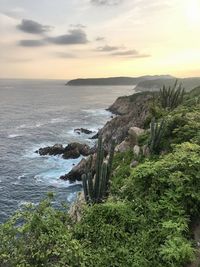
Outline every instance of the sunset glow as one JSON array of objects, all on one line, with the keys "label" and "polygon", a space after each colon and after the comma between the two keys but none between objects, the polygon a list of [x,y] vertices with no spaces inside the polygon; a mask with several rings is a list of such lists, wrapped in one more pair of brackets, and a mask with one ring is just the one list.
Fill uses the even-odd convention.
[{"label": "sunset glow", "polygon": [[169,73],[176,76],[200,76],[200,63],[200,0],[194,0],[163,0],[139,0],[105,1],[77,0],[69,1],[61,0],[49,2],[45,0],[37,1],[16,1],[0,0],[0,31],[1,35],[0,46],[0,78],[55,78],[68,79],[82,77],[122,76],[133,76],[137,75]]}]

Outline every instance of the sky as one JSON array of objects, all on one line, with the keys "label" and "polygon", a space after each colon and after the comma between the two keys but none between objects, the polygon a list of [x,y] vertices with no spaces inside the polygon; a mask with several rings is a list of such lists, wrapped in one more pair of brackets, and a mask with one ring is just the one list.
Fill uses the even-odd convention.
[{"label": "sky", "polygon": [[0,0],[0,78],[62,79],[69,79],[91,77],[133,76],[161,74],[169,74],[179,77],[189,77],[200,76],[200,0],[33,0]]}]

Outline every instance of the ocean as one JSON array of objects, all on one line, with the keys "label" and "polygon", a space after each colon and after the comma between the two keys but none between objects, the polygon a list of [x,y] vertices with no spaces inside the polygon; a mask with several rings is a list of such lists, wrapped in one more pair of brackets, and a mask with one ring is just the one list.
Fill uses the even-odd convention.
[{"label": "ocean", "polygon": [[65,160],[58,156],[40,156],[34,152],[41,147],[52,145],[59,143],[64,145],[76,141],[93,145],[94,141],[89,139],[90,135],[75,133],[73,129],[83,127],[97,132],[111,117],[111,113],[105,110],[110,105],[114,102],[117,97],[124,95],[128,95],[133,93],[133,87],[129,86],[91,86],[87,87],[83,86],[65,86],[65,80],[14,80],[2,79],[0,82],[0,223],[5,222],[16,210],[21,208],[25,203],[32,203],[36,204],[47,196],[47,192],[55,192],[55,206],[59,206],[60,202],[65,202],[69,204],[75,199],[77,193],[81,190],[81,182],[72,184],[67,181],[60,180],[59,177],[70,171],[74,164],[76,164],[82,159]]}]

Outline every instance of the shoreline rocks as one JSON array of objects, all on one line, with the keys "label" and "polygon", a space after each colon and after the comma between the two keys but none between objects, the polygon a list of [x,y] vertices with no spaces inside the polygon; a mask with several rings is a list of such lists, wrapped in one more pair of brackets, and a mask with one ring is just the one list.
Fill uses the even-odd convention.
[{"label": "shoreline rocks", "polygon": [[87,144],[81,144],[76,142],[72,142],[74,143],[71,143],[65,147],[64,148],[62,144],[56,144],[52,146],[48,146],[40,149],[34,152],[38,153],[41,156],[50,155],[54,156],[59,155],[63,155],[61,156],[65,159],[75,159],[81,156],[87,156],[94,153],[95,149],[94,148],[90,148]]},{"label": "shoreline rocks", "polygon": [[73,130],[75,131],[73,132],[77,132],[75,133],[79,134],[83,133],[88,135],[89,134],[95,133],[93,131],[83,128],[77,128]]}]

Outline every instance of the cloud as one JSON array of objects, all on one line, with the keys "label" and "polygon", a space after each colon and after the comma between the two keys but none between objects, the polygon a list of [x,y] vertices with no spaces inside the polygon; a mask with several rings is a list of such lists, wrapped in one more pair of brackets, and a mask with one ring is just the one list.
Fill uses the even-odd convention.
[{"label": "cloud", "polygon": [[27,33],[34,34],[41,34],[49,31],[53,28],[52,27],[47,25],[43,25],[37,22],[36,21],[23,19],[20,24],[17,25],[17,28],[22,31]]},{"label": "cloud", "polygon": [[105,52],[115,51],[121,48],[121,47],[114,46],[104,45],[106,46],[98,47],[96,50],[96,51]]},{"label": "cloud", "polygon": [[100,36],[96,38],[95,41],[104,41],[106,39],[104,37],[100,37]]},{"label": "cloud", "polygon": [[54,53],[54,56],[61,58],[75,58],[77,57],[73,54],[65,52],[58,52]]},{"label": "cloud", "polygon": [[104,5],[108,6],[111,6],[120,4],[122,1],[123,0],[91,0],[91,3],[99,6],[106,6]]},{"label": "cloud", "polygon": [[82,29],[87,27],[85,26],[87,25],[84,25],[80,23],[76,24],[70,24],[70,27],[75,28],[81,29],[82,27]]},{"label": "cloud", "polygon": [[150,55],[148,54],[143,54],[136,50],[127,50],[125,51],[118,51],[110,54],[110,55],[115,56],[131,56],[133,58],[141,58],[150,57]]},{"label": "cloud", "polygon": [[45,40],[50,43],[60,45],[65,45],[80,44],[84,44],[88,43],[87,36],[85,32],[81,29],[73,29],[68,32],[68,34],[58,36],[54,37],[49,37]]},{"label": "cloud", "polygon": [[44,40],[20,40],[18,44],[21,46],[26,47],[37,47],[44,46],[46,44]]}]

